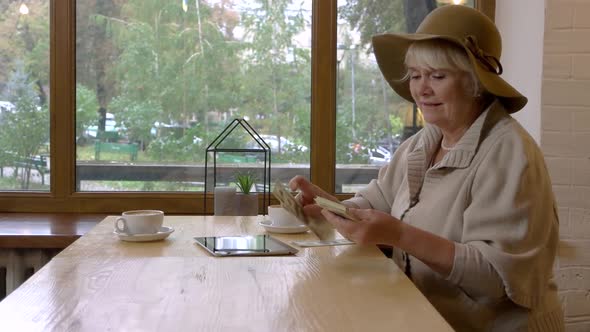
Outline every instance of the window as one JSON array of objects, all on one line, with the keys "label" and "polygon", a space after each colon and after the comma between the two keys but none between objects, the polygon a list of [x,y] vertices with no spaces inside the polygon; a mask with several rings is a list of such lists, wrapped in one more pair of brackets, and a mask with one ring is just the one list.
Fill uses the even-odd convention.
[{"label": "window", "polygon": [[0,4],[0,12],[4,13],[0,18],[0,55],[2,63],[0,67],[0,190],[11,191],[48,191],[50,179],[49,166],[49,131],[49,1],[32,1],[28,2],[14,1],[4,2]]},{"label": "window", "polygon": [[[162,1],[130,0],[117,2],[77,0],[76,87],[76,189],[83,192],[102,191],[177,191],[203,192],[205,152],[208,144],[235,118],[245,118],[271,148],[274,179],[288,180],[282,171],[288,164],[297,164],[302,174],[309,176],[309,127],[311,80],[311,0],[303,1]],[[235,152],[217,155],[219,167],[262,167],[262,161],[254,155]],[[249,136],[236,131],[225,144],[232,148],[249,148],[255,141]]]},{"label": "window", "polygon": [[[160,208],[169,213],[202,213],[203,193],[199,191],[201,168],[198,148],[220,132],[220,128],[235,116],[244,116],[271,142],[272,148],[285,154],[273,159],[273,179],[281,171],[286,180],[293,174],[306,174],[319,186],[329,191],[352,192],[354,187],[343,190],[345,181],[337,182],[336,151],[351,142],[338,139],[337,120],[352,123],[352,113],[339,113],[346,101],[336,99],[336,86],[342,85],[341,92],[351,105],[352,67],[348,64],[355,63],[355,92],[365,91],[359,80],[364,76],[359,65],[364,56],[360,47],[354,55],[349,48],[337,50],[338,41],[339,4],[337,0],[308,0],[304,1],[254,0],[243,1],[205,0],[45,1],[4,1],[0,6],[3,20],[17,4],[26,3],[32,11],[36,3],[46,12],[45,27],[50,36],[47,46],[50,61],[44,65],[46,101],[34,109],[40,112],[46,105],[45,134],[49,137],[34,155],[49,156],[45,185],[23,191],[15,187],[0,188],[0,204],[4,211],[114,212],[138,208]],[[367,146],[376,165],[387,159],[389,151],[381,145]],[[364,135],[360,122],[367,120],[357,111],[355,115],[354,135]],[[366,107],[356,94],[356,107]],[[256,38],[266,38],[266,44],[256,44]],[[213,53],[213,57],[203,58],[203,53]],[[378,88],[378,72],[373,72]]]}]

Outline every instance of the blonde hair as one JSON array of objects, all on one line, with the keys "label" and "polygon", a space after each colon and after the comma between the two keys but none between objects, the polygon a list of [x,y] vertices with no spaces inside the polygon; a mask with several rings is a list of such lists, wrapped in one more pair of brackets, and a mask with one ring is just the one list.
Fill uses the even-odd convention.
[{"label": "blonde hair", "polygon": [[[417,41],[411,44],[407,51],[405,58],[405,64],[407,68],[414,67],[420,67],[431,68],[437,70],[447,70],[465,72],[467,79],[465,83],[465,89],[474,96],[478,96],[482,94],[482,87],[474,71],[474,69],[464,49],[448,41],[436,39],[431,40]],[[410,74],[409,69],[402,80],[409,80]]]}]

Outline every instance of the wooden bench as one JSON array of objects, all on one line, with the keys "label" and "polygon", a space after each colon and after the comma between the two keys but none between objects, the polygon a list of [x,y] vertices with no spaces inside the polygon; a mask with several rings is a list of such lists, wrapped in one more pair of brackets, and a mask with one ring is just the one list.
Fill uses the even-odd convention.
[{"label": "wooden bench", "polygon": [[33,156],[27,157],[21,157],[11,152],[4,152],[5,156],[8,156],[8,159],[4,161],[0,164],[0,177],[4,177],[4,167],[13,167],[31,169],[35,169],[39,173],[41,177],[42,185],[46,184],[45,183],[45,174],[49,173],[48,160],[46,156],[42,155]]},{"label": "wooden bench", "polygon": [[45,183],[45,176],[49,171],[47,160],[45,156],[40,155],[38,156],[34,156],[26,158],[20,158],[16,165],[16,166],[34,169],[41,175],[41,181],[43,186]]},{"label": "wooden bench", "polygon": [[103,152],[119,153],[124,154],[128,154],[131,161],[136,161],[138,153],[138,144],[116,143],[105,142],[95,141],[95,160],[100,160],[100,153]]}]

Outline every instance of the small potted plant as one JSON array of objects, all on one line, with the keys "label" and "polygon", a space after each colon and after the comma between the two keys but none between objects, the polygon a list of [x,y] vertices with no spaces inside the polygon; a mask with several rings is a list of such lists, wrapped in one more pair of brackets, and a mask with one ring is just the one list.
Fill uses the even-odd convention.
[{"label": "small potted plant", "polygon": [[238,172],[235,176],[235,182],[237,186],[240,191],[236,196],[236,210],[238,215],[258,215],[258,198],[256,193],[251,191],[255,181],[256,177],[252,173],[248,172]]}]

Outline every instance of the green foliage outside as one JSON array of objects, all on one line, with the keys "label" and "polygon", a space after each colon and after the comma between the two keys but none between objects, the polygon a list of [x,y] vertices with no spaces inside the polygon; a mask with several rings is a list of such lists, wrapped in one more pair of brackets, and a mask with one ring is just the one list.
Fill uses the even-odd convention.
[{"label": "green foliage outside", "polygon": [[[111,98],[107,107],[123,125],[129,141],[140,143],[149,158],[155,161],[202,162],[204,158],[203,150],[228,122],[210,120],[210,113],[229,113],[231,118],[244,117],[260,132],[289,138],[297,145],[310,146],[311,49],[294,43],[296,36],[309,27],[309,16],[291,0],[253,0],[247,8],[225,1],[218,5],[212,5],[205,1],[190,3],[185,13],[177,3],[154,1],[129,0],[116,9],[101,8],[106,13],[118,13],[119,16],[102,15],[98,8],[82,8],[82,12],[94,13],[89,17],[88,30],[104,29],[105,37],[112,41],[110,54],[116,55],[113,65],[105,69],[105,76],[112,78],[114,84],[108,87]],[[339,132],[344,132],[342,143],[338,145],[338,156],[349,153],[349,142],[360,142],[368,146],[374,146],[377,140],[390,134],[377,126],[387,124],[394,100],[382,100],[383,90],[390,88],[374,80],[381,75],[374,66],[362,61],[352,62],[356,70],[356,132],[363,134],[359,138],[350,136],[351,110],[351,90],[342,86],[340,94]],[[273,155],[273,162],[309,163],[309,153],[287,147],[281,147],[280,152]],[[152,129],[154,123],[172,125],[180,129],[173,135]],[[249,137],[228,137],[227,146],[242,147]],[[342,9],[343,17],[356,24],[350,5],[350,10]],[[360,47],[357,51],[357,60],[367,51]],[[364,162],[339,157],[339,162]],[[345,71],[341,77],[344,82],[351,79]],[[236,36],[239,25],[242,36]],[[90,56],[82,58],[94,61]]]},{"label": "green foliage outside", "polygon": [[23,171],[20,181],[20,189],[27,189],[29,185],[32,165],[26,161],[38,155],[43,144],[49,141],[49,113],[46,105],[39,106],[35,83],[30,80],[29,75],[25,72],[23,63],[18,63],[16,69],[12,74],[5,88],[6,93],[16,108],[11,112],[3,112],[0,122],[0,162],[1,166],[10,166],[14,167],[13,175],[17,176],[19,167]]},{"label": "green foliage outside", "polygon": [[31,0],[26,3],[31,8],[30,15],[19,15],[18,10],[23,1],[0,1],[0,55],[2,62],[0,69],[0,100],[14,106],[13,110],[0,113],[0,164],[2,176],[0,180],[0,189],[18,190],[23,189],[47,190],[48,186],[31,182],[34,159],[40,159],[40,154],[48,153],[49,135],[49,98],[47,93],[49,84],[49,1]]},{"label": "green foliage outside", "polygon": [[[84,67],[104,69],[101,76],[114,83],[103,86],[108,102],[100,104],[113,114],[124,129],[126,140],[140,144],[147,157],[157,162],[204,162],[204,147],[230,122],[212,120],[211,114],[230,113],[228,120],[245,116],[259,132],[290,138],[297,145],[309,146],[310,100],[310,49],[299,47],[293,41],[309,24],[302,9],[295,8],[292,1],[253,0],[245,10],[228,1],[213,5],[206,1],[190,2],[186,13],[178,3],[149,0],[130,0],[121,2],[108,0],[100,5],[82,1],[79,5],[79,12],[88,14],[86,22],[82,24],[87,30],[78,30],[81,35],[87,33],[90,39],[100,35],[112,42],[99,52],[116,59],[110,67],[98,67],[94,56],[79,56]],[[272,160],[309,163],[309,153],[282,146]],[[251,139],[245,136],[228,138],[224,144],[243,148]],[[83,86],[91,87],[103,82],[84,73],[78,81]],[[238,39],[235,29],[239,24],[242,36]],[[83,52],[95,52],[90,47]],[[174,127],[174,134],[166,129]],[[93,44],[104,44],[98,40]]]},{"label": "green foliage outside", "polygon": [[97,112],[98,108],[98,104],[96,94],[91,90],[82,85],[77,85],[76,90],[76,136],[78,139],[82,138],[84,134],[84,130],[90,126],[94,126],[98,125]]}]

